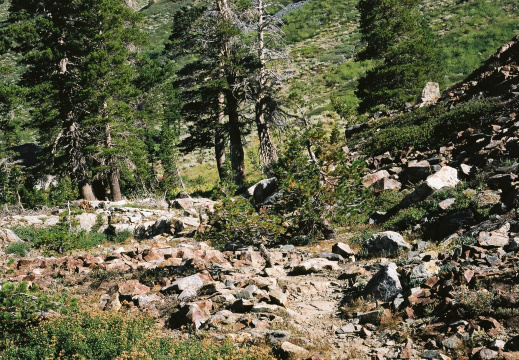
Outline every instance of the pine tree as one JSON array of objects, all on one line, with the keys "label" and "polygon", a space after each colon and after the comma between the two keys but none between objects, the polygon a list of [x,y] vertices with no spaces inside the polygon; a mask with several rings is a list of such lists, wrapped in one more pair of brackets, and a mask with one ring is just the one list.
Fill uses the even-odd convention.
[{"label": "pine tree", "polygon": [[215,0],[180,10],[175,16],[173,31],[165,51],[172,60],[191,59],[177,74],[179,79],[176,83],[181,90],[183,103],[182,114],[189,127],[190,136],[182,141],[181,146],[185,152],[202,147],[214,147],[216,162],[220,178],[227,179],[231,177],[225,165],[228,144],[232,177],[237,185],[243,185],[245,173],[243,144],[244,124],[239,112],[241,105],[245,99],[243,89],[239,86],[246,76],[252,58],[244,51],[239,39],[241,32],[238,26],[239,20],[233,10],[234,4],[227,0]]},{"label": "pine tree", "polygon": [[372,59],[380,61],[380,65],[369,71],[359,82],[356,94],[361,101],[359,109],[362,112],[374,109],[378,106],[383,105],[393,109],[400,108],[407,102],[414,102],[425,83],[437,77],[439,72],[438,57],[431,30],[418,10],[421,0],[360,0],[357,6],[361,16],[360,21],[360,29],[365,47],[356,57],[360,60]]},{"label": "pine tree", "polygon": [[95,200],[91,181],[96,178],[109,183],[113,200],[121,199],[119,179],[122,171],[127,164],[127,153],[143,148],[134,134],[132,102],[140,92],[131,84],[134,74],[136,49],[145,40],[138,27],[143,17],[127,7],[119,0],[74,0],[63,2],[48,0],[11,0],[9,26],[4,34],[11,39],[11,48],[24,55],[22,62],[26,67],[26,71],[22,76],[20,84],[31,90],[32,117],[38,130],[40,143],[45,146],[48,164],[53,172],[69,174],[73,182],[79,185],[82,197],[89,200]]}]

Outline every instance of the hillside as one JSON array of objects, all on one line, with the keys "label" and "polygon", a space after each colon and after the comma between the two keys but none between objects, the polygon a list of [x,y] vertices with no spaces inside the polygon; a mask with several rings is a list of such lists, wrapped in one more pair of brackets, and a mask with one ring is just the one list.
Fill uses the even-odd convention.
[{"label": "hillside", "polygon": [[[382,111],[341,119],[330,104],[331,95],[354,102],[358,78],[378,63],[354,60],[361,45],[355,1],[310,0],[299,5],[281,0],[268,9],[275,15],[285,4],[290,11],[282,11],[289,60],[283,70],[290,75],[276,90],[287,124],[277,132],[278,158],[267,179],[259,167],[259,143],[251,120],[245,130],[247,179],[240,187],[229,178],[218,182],[213,149],[200,148],[188,155],[162,145],[163,138],[173,143],[188,135],[174,90],[161,76],[180,77],[178,62],[170,64],[174,75],[161,66],[169,62],[162,53],[175,13],[191,1],[133,1],[127,3],[147,16],[144,29],[151,39],[142,49],[144,71],[134,81],[144,86],[136,102],[123,102],[131,87],[97,103],[84,102],[89,110],[101,106],[103,114],[69,125],[71,130],[84,126],[92,132],[54,151],[58,157],[74,146],[86,144],[84,160],[60,165],[62,170],[85,167],[102,199],[85,200],[71,177],[37,179],[37,169],[25,165],[4,143],[7,131],[0,136],[0,193],[4,200],[0,213],[0,360],[87,360],[332,359],[519,359],[519,118],[519,6],[516,1],[426,1],[419,7],[438,39],[444,71],[438,87],[428,83],[430,99],[407,105],[405,111]],[[29,110],[22,101],[0,124],[20,119],[23,132],[20,144],[33,140],[37,132],[51,132],[51,124],[29,128],[29,119],[48,114],[40,109]],[[204,79],[194,90],[210,85],[194,108],[205,105],[223,81],[218,72],[194,66],[187,69]],[[78,85],[95,78],[95,85],[126,84],[106,66],[95,67]],[[4,91],[24,70],[9,51],[0,58],[6,69],[1,86]],[[177,174],[164,172],[172,157],[188,188],[163,185]],[[124,198],[113,202],[113,178],[120,174]],[[242,121],[252,116],[254,106],[247,102],[239,111]],[[220,102],[215,111],[218,120],[232,112]],[[113,158],[122,159],[118,174],[110,171]],[[128,65],[138,58],[121,56],[118,64]],[[106,35],[96,25],[88,29],[97,36]],[[24,147],[35,164],[34,145]],[[51,114],[61,107],[41,103]],[[122,152],[111,141],[125,141]],[[38,87],[22,96],[37,97]],[[64,93],[48,91],[45,100]],[[87,54],[105,59],[106,51]],[[43,48],[41,62],[52,55]],[[216,98],[232,99],[220,90]],[[43,17],[38,20],[45,25],[53,19]],[[198,65],[194,55],[185,63]],[[85,87],[87,95],[97,96],[95,91]],[[215,118],[204,114],[196,121]],[[116,126],[123,130],[110,136]]]}]

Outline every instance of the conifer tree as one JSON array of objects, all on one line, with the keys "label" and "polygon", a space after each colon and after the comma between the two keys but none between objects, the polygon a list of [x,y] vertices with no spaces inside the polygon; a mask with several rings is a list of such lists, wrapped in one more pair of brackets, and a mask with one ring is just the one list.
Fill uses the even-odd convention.
[{"label": "conifer tree", "polygon": [[360,13],[360,29],[365,46],[362,51],[357,54],[357,59],[362,60],[372,59],[381,62],[372,70],[368,71],[364,77],[359,80],[356,94],[361,101],[358,109],[362,112],[367,111],[383,105],[393,109],[402,107],[405,102],[414,102],[426,82],[433,80],[437,77],[439,72],[438,57],[431,30],[418,10],[421,0],[360,0],[357,6]]},{"label": "conifer tree", "polygon": [[19,83],[30,90],[30,99],[33,105],[31,114],[38,131],[40,143],[45,146],[47,158],[52,171],[56,173],[68,173],[74,183],[78,184],[83,198],[90,200],[96,199],[92,187],[92,179],[98,178],[109,183],[113,201],[121,198],[119,179],[127,160],[127,153],[143,148],[134,134],[132,101],[140,94],[132,84],[134,73],[136,51],[144,38],[138,27],[144,18],[129,8],[120,0],[76,0],[64,1],[42,0],[12,0],[9,9],[9,24],[3,35],[10,39],[11,48],[23,55],[22,63],[27,67]]}]

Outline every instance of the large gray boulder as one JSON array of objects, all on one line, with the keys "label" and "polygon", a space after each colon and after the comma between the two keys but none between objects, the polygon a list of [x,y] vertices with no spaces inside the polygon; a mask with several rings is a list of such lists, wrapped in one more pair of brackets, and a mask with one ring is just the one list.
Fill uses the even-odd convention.
[{"label": "large gray boulder", "polygon": [[399,233],[392,231],[387,231],[374,234],[366,241],[365,247],[370,255],[383,255],[392,256],[397,254],[401,251],[409,250],[411,249],[411,245],[407,243]]},{"label": "large gray boulder", "polygon": [[278,184],[277,179],[275,177],[271,178],[262,180],[252,187],[254,187],[252,198],[255,204],[260,204],[262,203],[277,190]]},{"label": "large gray boulder", "polygon": [[375,300],[390,301],[394,299],[403,290],[397,272],[397,265],[391,262],[381,268],[370,280],[366,286],[363,293],[366,298],[371,298]]}]

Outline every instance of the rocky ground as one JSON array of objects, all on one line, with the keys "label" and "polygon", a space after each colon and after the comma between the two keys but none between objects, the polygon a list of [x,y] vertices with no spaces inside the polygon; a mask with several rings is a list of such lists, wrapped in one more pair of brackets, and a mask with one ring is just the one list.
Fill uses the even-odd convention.
[{"label": "rocky ground", "polygon": [[[90,251],[47,257],[33,250],[27,257],[19,258],[1,252],[0,265],[3,281],[26,281],[48,291],[66,290],[85,305],[109,311],[145,312],[155,317],[166,333],[180,338],[196,332],[205,336],[265,344],[280,358],[347,359],[519,359],[519,222],[517,218],[517,200],[519,196],[519,124],[517,120],[519,73],[518,69],[519,37],[504,47],[464,83],[448,91],[439,100],[454,105],[485,92],[500,99],[504,105],[499,112],[456,134],[452,143],[426,151],[407,149],[366,158],[368,169],[362,183],[376,195],[398,194],[400,201],[387,211],[374,211],[369,221],[375,231],[361,242],[350,240],[359,234],[340,234],[337,239],[322,241],[306,247],[283,246],[270,249],[229,244],[225,250],[218,250],[205,243],[196,241],[193,235],[204,230],[206,218],[215,204],[210,200],[181,197],[169,204],[76,203],[83,213],[68,215],[68,209],[57,210],[53,214],[9,215],[0,219],[0,251],[20,239],[6,227],[16,226],[54,226],[62,213],[82,229],[115,233],[130,231],[134,236],[124,244],[100,246]],[[424,211],[406,231],[381,231],[397,213],[416,209]],[[360,146],[346,150],[352,160],[361,156]],[[269,195],[250,190],[256,204]],[[276,191],[267,179],[260,188],[269,193]],[[430,207],[417,208],[419,203]]]}]

